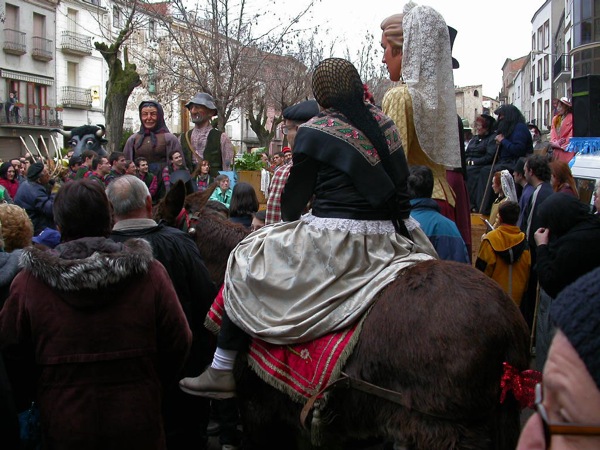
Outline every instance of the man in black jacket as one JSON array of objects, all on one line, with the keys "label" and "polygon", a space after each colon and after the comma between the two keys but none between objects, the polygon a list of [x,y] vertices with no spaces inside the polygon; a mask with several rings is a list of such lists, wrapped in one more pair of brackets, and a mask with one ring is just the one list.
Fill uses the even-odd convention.
[{"label": "man in black jacket", "polygon": [[[183,372],[183,376],[193,376],[203,369],[210,361],[214,350],[211,346],[213,340],[210,334],[203,326],[204,319],[217,292],[196,245],[190,236],[182,231],[161,223],[156,223],[152,218],[152,199],[145,183],[135,176],[125,175],[114,180],[107,188],[107,195],[113,206],[115,224],[110,239],[120,242],[133,238],[142,238],[150,242],[155,258],[164,265],[172,281],[193,334],[192,348]],[[183,394],[176,383],[168,387],[164,400],[163,410],[168,449],[186,449],[190,442],[197,446],[206,441],[205,431],[209,416],[209,404],[207,400]]]}]

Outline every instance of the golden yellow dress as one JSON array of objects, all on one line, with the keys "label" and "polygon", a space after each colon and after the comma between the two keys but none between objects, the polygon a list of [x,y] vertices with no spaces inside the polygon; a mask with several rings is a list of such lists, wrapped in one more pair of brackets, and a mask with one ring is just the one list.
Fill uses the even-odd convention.
[{"label": "golden yellow dress", "polygon": [[399,130],[403,147],[406,155],[407,161],[409,165],[424,165],[428,167],[433,171],[434,177],[434,186],[432,198],[446,201],[453,209],[456,204],[456,196],[446,179],[446,169],[443,165],[433,162],[421,147],[417,137],[413,119],[413,114],[412,99],[409,93],[407,86],[403,84],[388,90],[384,97],[382,104],[383,112],[393,120]]}]

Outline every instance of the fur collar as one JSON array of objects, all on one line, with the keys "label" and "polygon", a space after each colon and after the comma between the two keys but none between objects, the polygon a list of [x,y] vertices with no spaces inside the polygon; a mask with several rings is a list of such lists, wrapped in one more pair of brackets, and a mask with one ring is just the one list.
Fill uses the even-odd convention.
[{"label": "fur collar", "polygon": [[132,276],[146,273],[153,258],[152,250],[150,244],[142,239],[132,239],[121,244],[105,238],[94,237],[75,240],[59,245],[53,250],[45,251],[32,247],[25,249],[20,261],[21,266],[54,289],[68,292],[73,291],[101,289],[118,283]]}]

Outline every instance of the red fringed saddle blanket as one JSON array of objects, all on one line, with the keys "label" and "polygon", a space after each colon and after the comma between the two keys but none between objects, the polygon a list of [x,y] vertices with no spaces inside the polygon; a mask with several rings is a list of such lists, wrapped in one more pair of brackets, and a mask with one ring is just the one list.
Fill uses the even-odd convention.
[{"label": "red fringed saddle blanket", "polygon": [[[303,403],[339,377],[340,372],[348,357],[352,352],[360,334],[360,330],[366,314],[360,321],[351,327],[338,332],[330,333],[310,342],[296,345],[274,345],[257,338],[253,338],[249,351],[249,365],[265,382],[287,394],[296,401]],[[205,326],[213,332],[218,332],[224,311],[224,303],[221,288],[206,318]]]}]

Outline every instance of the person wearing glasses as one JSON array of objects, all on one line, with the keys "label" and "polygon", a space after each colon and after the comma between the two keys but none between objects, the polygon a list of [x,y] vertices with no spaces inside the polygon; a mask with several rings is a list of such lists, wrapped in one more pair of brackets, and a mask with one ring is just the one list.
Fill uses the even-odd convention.
[{"label": "person wearing glasses", "polygon": [[535,450],[539,449],[574,450],[600,449],[600,333],[600,267],[580,278],[562,291],[551,305],[550,314],[557,327],[557,331],[552,341],[544,371],[543,385],[536,385],[536,413],[531,417],[523,430],[516,450]]}]

